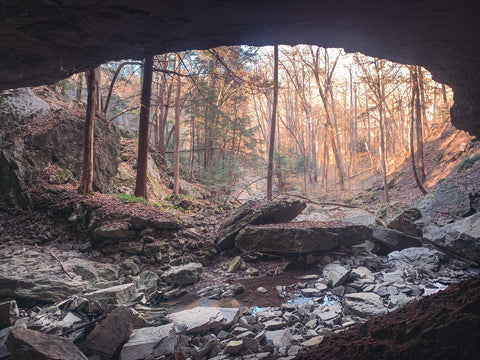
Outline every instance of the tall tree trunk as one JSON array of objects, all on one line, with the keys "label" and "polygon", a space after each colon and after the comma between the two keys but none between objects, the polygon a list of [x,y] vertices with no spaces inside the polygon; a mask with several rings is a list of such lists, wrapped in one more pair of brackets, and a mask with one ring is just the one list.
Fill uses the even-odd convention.
[{"label": "tall tree trunk", "polygon": [[[179,194],[180,162],[180,152],[179,154],[180,146],[180,103],[181,87],[181,83],[180,76],[177,76],[177,81],[175,101],[175,135],[174,158],[174,194],[177,195]],[[180,56],[177,52],[178,61],[177,72],[180,73],[180,67],[181,61]]]},{"label": "tall tree trunk", "polygon": [[148,196],[147,191],[147,179],[148,159],[149,137],[149,120],[151,96],[153,62],[153,55],[149,55],[145,58],[143,70],[143,77],[140,114],[139,127],[138,154],[137,152],[137,164],[136,185],[134,195],[140,197],[147,199]]},{"label": "tall tree trunk", "polygon": [[[383,176],[384,190],[386,198],[386,202],[389,203],[389,198],[387,177],[386,156],[385,136],[384,115],[385,88],[382,77],[382,71],[381,66],[377,68],[377,74],[378,78],[377,88],[379,92],[379,102],[378,106],[379,116],[380,145],[381,159],[381,164]],[[378,60],[375,60],[376,65]]]},{"label": "tall tree trunk", "polygon": [[84,148],[83,163],[82,176],[78,192],[81,194],[91,194],[93,191],[93,172],[94,162],[93,155],[94,131],[96,111],[99,109],[98,99],[98,95],[100,84],[100,67],[94,67],[90,65],[87,76],[87,90],[88,88],[86,117],[84,135]]},{"label": "tall tree trunk", "polygon": [[277,43],[274,47],[274,68],[273,95],[272,114],[270,128],[269,148],[268,157],[267,180],[267,200],[273,200],[273,175],[274,155],[275,137],[276,121],[276,117],[278,97],[278,57],[279,59],[278,51],[278,47]]},{"label": "tall tree trunk", "polygon": [[416,107],[416,128],[417,150],[417,159],[418,175],[422,185],[425,181],[424,157],[423,144],[423,132],[421,102],[421,93],[419,69],[417,65],[415,68],[415,80],[416,94],[417,94],[415,103]]},{"label": "tall tree trunk", "polygon": [[423,138],[423,131],[425,131],[425,137],[427,137],[428,139],[429,134],[429,130],[426,112],[426,105],[425,94],[426,96],[423,73],[421,66],[417,66],[418,81],[419,91],[420,96],[419,97],[421,106],[422,122],[421,120],[422,132],[422,140]]},{"label": "tall tree trunk", "polygon": [[[168,86],[164,104],[162,104],[162,110],[160,111],[158,129],[158,142],[157,151],[164,159],[166,154],[167,142],[165,138],[166,127],[170,105],[171,94],[172,92],[173,80]],[[163,96],[162,99],[163,102]]]},{"label": "tall tree trunk", "polygon": [[[411,70],[412,88],[411,111],[410,137],[410,149],[412,169],[415,180],[418,187],[424,196],[428,193],[423,186],[417,173],[415,161],[414,139],[415,107],[416,99],[418,96],[418,88],[414,79],[415,75]],[[417,115],[418,117],[418,110]]]}]

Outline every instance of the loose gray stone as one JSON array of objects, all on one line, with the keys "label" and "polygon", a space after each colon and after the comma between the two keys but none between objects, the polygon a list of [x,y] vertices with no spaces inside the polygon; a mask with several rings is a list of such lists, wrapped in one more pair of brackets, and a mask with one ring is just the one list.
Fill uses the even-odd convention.
[{"label": "loose gray stone", "polygon": [[157,344],[173,332],[174,332],[174,324],[166,324],[166,325],[151,327],[137,329],[133,331],[127,343],[123,347],[120,354],[120,360],[139,360],[144,359],[153,354],[154,349]]},{"label": "loose gray stone", "polygon": [[328,264],[324,267],[323,271],[323,275],[332,283],[332,287],[336,287],[342,284],[348,277],[351,271],[351,270],[343,266],[338,263],[333,262],[333,263]]},{"label": "loose gray stone", "polygon": [[174,266],[170,269],[166,271],[162,274],[162,279],[168,283],[177,285],[181,285],[192,284],[198,281],[203,268],[202,264],[198,263],[189,263],[185,265]]},{"label": "loose gray stone", "polygon": [[416,237],[422,236],[422,232],[418,225],[415,222],[420,219],[422,215],[420,211],[416,208],[411,208],[401,212],[401,213],[396,216],[393,220],[388,223],[388,228],[399,231],[405,234]]},{"label": "loose gray stone", "polygon": [[89,300],[93,301],[97,301],[104,306],[108,304],[113,305],[119,305],[128,302],[131,297],[135,292],[135,287],[133,283],[129,283],[127,284],[119,285],[112,287],[107,288],[84,294],[83,296]]},{"label": "loose gray stone", "polygon": [[395,264],[399,269],[416,270],[421,269],[428,272],[436,271],[440,263],[440,253],[435,250],[431,250],[427,248],[419,247],[411,247],[413,248],[408,248],[401,251],[394,251],[388,255],[388,262]]},{"label": "loose gray stone", "polygon": [[211,329],[215,329],[219,326],[225,328],[232,325],[236,321],[237,321],[240,315],[240,310],[236,308],[226,308],[204,307],[196,307],[196,308],[184,310],[182,311],[170,314],[166,317],[171,321],[174,322],[185,328],[188,333],[196,333]]},{"label": "loose gray stone", "polygon": [[113,311],[103,320],[98,324],[88,336],[85,342],[85,346],[90,352],[99,354],[103,356],[112,357],[119,351],[125,342],[129,339],[134,327],[137,317],[136,311],[130,308],[120,307]]},{"label": "loose gray stone", "polygon": [[354,293],[350,294],[346,294],[344,300],[344,305],[347,311],[351,314],[366,318],[377,316],[383,314],[387,312],[379,295],[375,293]]},{"label": "loose gray stone", "polygon": [[241,340],[231,340],[227,345],[224,350],[224,354],[234,355],[236,354],[242,349],[243,345],[243,341]]}]

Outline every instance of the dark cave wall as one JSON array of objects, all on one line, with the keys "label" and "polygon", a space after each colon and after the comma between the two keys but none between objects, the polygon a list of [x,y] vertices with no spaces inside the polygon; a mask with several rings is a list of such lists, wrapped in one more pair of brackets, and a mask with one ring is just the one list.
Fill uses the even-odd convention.
[{"label": "dark cave wall", "polygon": [[452,109],[452,121],[456,127],[480,136],[480,76],[477,67],[480,62],[480,45],[476,37],[480,32],[480,3],[469,1],[426,0],[370,1],[341,0],[331,1],[282,0],[272,1],[246,0],[106,0],[102,1],[86,0],[40,0],[34,1],[4,0],[0,7],[0,89],[12,88],[52,83],[84,69],[89,65],[122,58],[142,59],[146,52],[158,53],[239,44],[259,45],[308,43],[328,47],[343,47],[350,52],[360,51],[366,54],[405,63],[422,65],[432,72],[436,80],[450,85],[455,90],[455,105]]}]

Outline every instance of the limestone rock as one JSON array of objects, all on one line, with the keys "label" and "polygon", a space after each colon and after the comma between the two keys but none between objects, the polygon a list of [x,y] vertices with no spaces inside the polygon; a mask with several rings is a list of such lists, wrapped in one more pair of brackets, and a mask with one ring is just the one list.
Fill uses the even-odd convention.
[{"label": "limestone rock", "polygon": [[227,270],[227,272],[232,273],[237,271],[241,267],[245,265],[245,263],[241,257],[242,256],[236,256],[236,257],[232,259]]},{"label": "limestone rock", "polygon": [[395,264],[398,268],[403,269],[412,269],[416,270],[421,269],[425,271],[430,272],[435,271],[438,267],[440,263],[441,257],[439,252],[435,250],[431,250],[427,248],[419,247],[415,247],[413,248],[408,248],[401,251],[394,251],[388,255],[388,262]]},{"label": "limestone rock", "polygon": [[305,207],[305,203],[297,200],[293,201],[282,200],[262,203],[254,201],[249,201],[238,208],[222,226],[222,231],[217,240],[217,245],[220,250],[226,250],[235,247],[235,239],[237,235],[242,229],[248,225],[257,225],[279,223],[289,222],[299,215]]},{"label": "limestone rock", "polygon": [[452,217],[461,217],[471,212],[471,205],[468,191],[460,188],[451,182],[445,179],[443,179],[438,182],[437,187],[434,193],[429,193],[417,203],[417,207],[421,212],[425,218],[429,219],[438,214],[443,215],[447,213]]},{"label": "limestone rock", "polygon": [[129,339],[134,327],[137,317],[136,311],[130,308],[120,307],[113,311],[93,329],[85,341],[85,348],[90,352],[99,354],[111,358],[119,351],[125,342]]},{"label": "limestone rock", "polygon": [[387,311],[379,295],[375,293],[367,292],[362,292],[360,293],[356,293],[346,294],[344,300],[344,306],[351,314],[366,318],[377,316],[386,313]]},{"label": "limestone rock", "polygon": [[178,312],[170,314],[166,317],[171,321],[174,322],[185,328],[188,333],[196,333],[211,329],[214,329],[220,326],[225,328],[232,325],[240,316],[240,311],[236,308],[226,308],[204,307],[197,307],[192,309],[188,309]]},{"label": "limestone rock", "polygon": [[94,301],[94,300],[99,302],[103,305],[118,305],[123,304],[127,302],[135,292],[135,285],[132,283],[125,284],[119,285],[107,288],[84,294],[83,296],[89,300]]},{"label": "limestone rock", "polygon": [[[92,278],[86,278],[84,279],[80,276],[70,279],[57,261],[48,252],[44,252],[39,249],[31,247],[26,247],[26,251],[11,257],[6,257],[0,260],[0,297],[12,298],[46,302],[53,302],[63,300],[73,295],[81,292],[92,282],[96,280],[100,272],[104,269],[103,265],[86,259],[81,254],[70,251],[68,253],[57,249],[53,250],[57,257],[67,259],[63,262],[67,269],[71,269],[74,274],[76,270],[85,267],[90,273]],[[105,271],[115,277],[115,272]],[[114,268],[107,267],[109,270]]]},{"label": "limestone rock", "polygon": [[317,251],[337,249],[343,246],[348,247],[359,244],[371,237],[372,230],[367,227],[360,225],[342,224],[335,226],[313,226],[307,223],[302,223],[292,227],[287,224],[283,225],[247,226],[236,236],[235,245],[239,249],[273,253],[288,253],[293,254],[313,252]]},{"label": "limestone rock", "polygon": [[440,228],[434,225],[430,225],[424,229],[424,238],[443,248],[447,249],[459,255],[479,263],[480,261],[480,212],[473,215]]},{"label": "limestone rock", "polygon": [[378,226],[373,226],[373,239],[376,244],[381,248],[375,252],[378,254],[385,255],[393,251],[398,250],[402,250],[406,248],[413,247],[418,247],[422,245],[420,238],[414,237],[406,234],[399,231],[386,228]]},{"label": "limestone rock", "polygon": [[169,335],[174,332],[174,323],[164,325],[137,329],[133,331],[127,343],[123,347],[120,354],[120,360],[139,360],[144,359],[153,354],[154,348],[158,344]]},{"label": "limestone rock", "polygon": [[422,232],[418,225],[414,222],[420,219],[422,215],[419,209],[415,208],[411,208],[401,212],[401,213],[396,216],[393,220],[388,223],[388,228],[399,231],[403,233],[411,236],[418,237],[422,235]]},{"label": "limestone rock", "polygon": [[45,334],[37,331],[26,329],[16,329],[10,333],[6,341],[7,346],[14,359],[56,360],[87,360],[87,358],[76,346],[70,339],[68,339],[54,335]]},{"label": "limestone rock", "polygon": [[233,355],[237,354],[242,348],[243,346],[243,341],[241,340],[231,340],[226,346],[224,350],[224,354]]},{"label": "limestone rock", "polygon": [[25,124],[34,119],[41,119],[49,116],[52,114],[49,105],[43,100],[34,94],[34,92],[29,88],[22,88],[3,92],[0,98],[0,127],[2,130],[6,130],[14,126],[16,127]]},{"label": "limestone rock", "polygon": [[147,270],[141,273],[136,283],[137,286],[136,286],[138,290],[143,291],[144,291],[149,294],[157,290],[157,286],[159,279],[158,275],[154,272]]},{"label": "limestone rock", "polygon": [[189,263],[184,265],[175,266],[170,269],[166,271],[162,274],[162,279],[168,283],[179,285],[193,284],[199,280],[199,277],[204,267],[199,263]]},{"label": "limestone rock", "polygon": [[336,287],[340,285],[346,280],[349,275],[351,271],[351,270],[343,266],[338,263],[333,262],[333,263],[328,264],[324,267],[323,272],[323,274],[326,278],[328,280],[332,283],[332,287]]}]

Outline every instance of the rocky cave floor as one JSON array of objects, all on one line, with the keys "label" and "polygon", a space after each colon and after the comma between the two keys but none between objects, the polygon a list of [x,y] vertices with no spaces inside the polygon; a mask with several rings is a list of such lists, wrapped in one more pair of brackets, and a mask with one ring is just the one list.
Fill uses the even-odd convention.
[{"label": "rocky cave floor", "polygon": [[254,251],[230,251],[220,254],[215,247],[214,239],[228,213],[219,211],[203,212],[179,218],[141,204],[126,204],[100,193],[92,197],[78,197],[73,188],[44,185],[42,189],[31,189],[30,194],[36,210],[20,211],[1,203],[0,256],[0,359],[46,358],[45,359],[89,359],[255,359],[383,359],[475,358],[480,349],[480,285],[479,270],[473,262],[449,255],[428,246],[409,247],[382,255],[372,253],[368,247],[360,246],[288,256],[268,255]]}]

